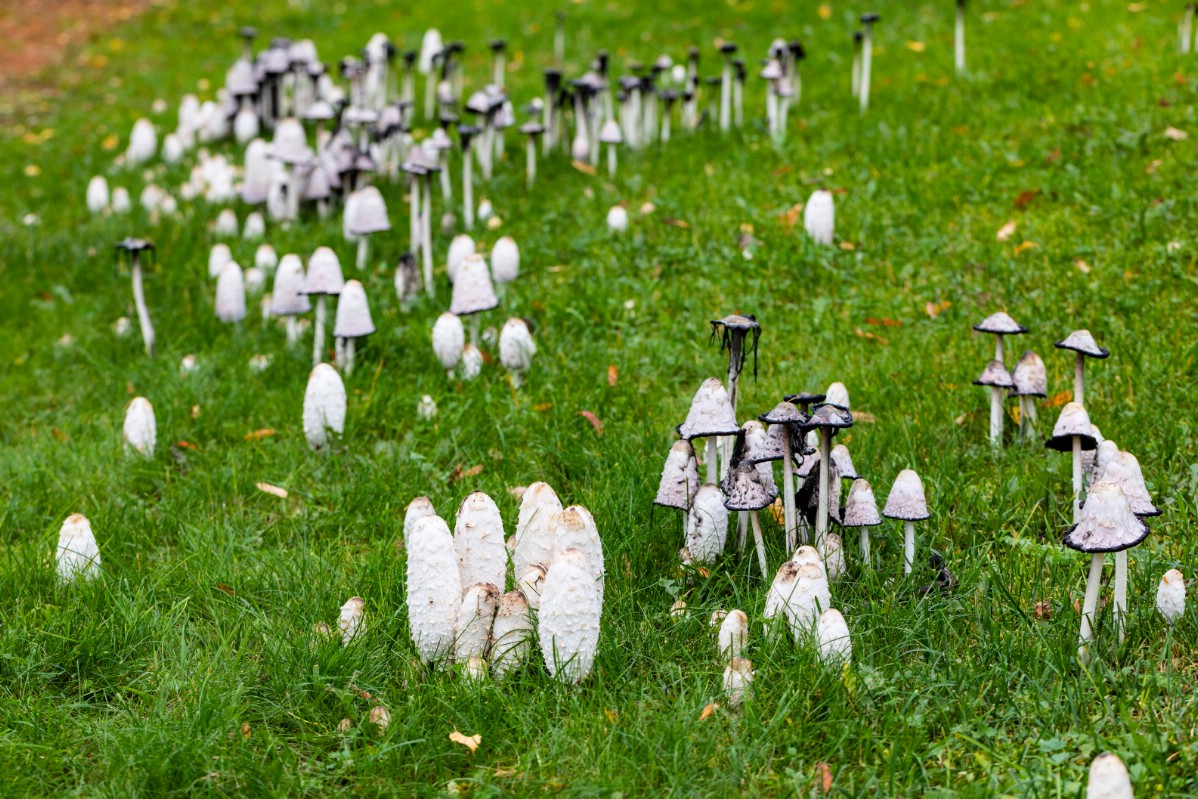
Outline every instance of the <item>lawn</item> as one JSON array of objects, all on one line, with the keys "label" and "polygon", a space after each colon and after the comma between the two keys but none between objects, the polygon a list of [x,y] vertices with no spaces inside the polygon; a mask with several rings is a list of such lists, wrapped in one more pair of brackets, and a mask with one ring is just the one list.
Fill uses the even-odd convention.
[{"label": "lawn", "polygon": [[[153,223],[135,201],[150,178],[175,194],[189,167],[113,167],[138,116],[170,132],[183,93],[210,99],[239,50],[238,26],[315,41],[326,62],[358,51],[376,30],[411,48],[430,24],[465,42],[468,89],[489,74],[488,38],[509,40],[508,86],[518,108],[541,91],[541,68],[550,64],[554,3],[468,0],[458,4],[233,2],[163,3],[62,55],[60,66],[0,98],[0,325],[0,608],[0,793],[7,796],[288,795],[805,795],[818,789],[842,796],[1082,796],[1090,759],[1108,749],[1126,761],[1138,796],[1198,796],[1198,617],[1191,608],[1171,632],[1153,607],[1157,583],[1168,568],[1194,573],[1198,490],[1195,411],[1198,294],[1196,57],[1177,52],[1178,1],[977,0],[968,7],[969,75],[953,75],[951,1],[849,5],[740,0],[709,4],[580,2],[567,5],[567,74],[578,75],[599,47],[611,52],[614,71],[699,44],[704,74],[715,74],[718,39],[737,41],[752,67],[777,35],[804,41],[803,96],[781,148],[765,135],[763,82],[749,78],[745,130],[722,136],[710,126],[639,153],[623,153],[617,178],[586,175],[560,156],[541,163],[535,189],[525,190],[522,148],[515,134],[486,194],[503,224],[474,231],[487,245],[507,233],[521,245],[522,273],[485,326],[523,315],[534,323],[539,353],[517,391],[495,357],[475,382],[448,381],[430,349],[429,329],[450,300],[443,266],[436,296],[402,313],[391,280],[408,235],[402,188],[381,181],[395,230],[374,238],[372,268],[358,274],[336,218],[266,232],[279,254],[331,246],[367,289],[378,330],[357,352],[345,433],[331,456],[309,450],[300,421],[311,346],[286,347],[282,330],[256,312],[238,327],[217,321],[207,263],[217,206],[182,202],[178,216]],[[922,475],[933,517],[920,525],[915,572],[903,577],[901,525],[875,527],[872,570],[848,547],[849,574],[831,587],[852,632],[852,667],[823,669],[813,651],[761,627],[766,590],[751,550],[729,553],[704,577],[679,575],[680,518],[652,505],[663,461],[700,382],[727,369],[707,321],[735,312],[756,314],[763,328],[757,366],[740,384],[741,416],[762,414],[787,394],[844,382],[862,419],[839,437],[882,499],[903,467]],[[509,489],[542,480],[593,513],[602,535],[608,578],[595,673],[577,689],[556,683],[537,662],[505,682],[474,683],[418,664],[407,625],[402,519],[409,500],[427,494],[445,518],[476,488],[496,498],[510,533],[519,506]],[[969,327],[1001,309],[1031,329],[1008,346],[1008,364],[1030,347],[1048,364],[1050,406],[1040,410],[1045,435],[1072,386],[1073,360],[1051,343],[1085,327],[1113,354],[1087,370],[1086,408],[1105,436],[1138,457],[1161,515],[1131,559],[1127,640],[1117,643],[1107,609],[1087,667],[1077,661],[1077,629],[1089,558],[1059,543],[1070,522],[1070,456],[1015,441],[1011,419],[1004,448],[987,443],[988,391],[973,385],[994,345]],[[130,235],[152,238],[159,252],[145,285],[159,340],[156,359],[111,329],[118,316],[135,317],[127,272],[114,266],[113,242]],[[708,616],[738,606],[751,617],[754,696],[739,713],[723,706],[722,670]],[[90,517],[103,555],[102,579],[61,586],[53,566],[58,527],[73,512]],[[850,94],[851,33],[864,10],[878,10],[872,103],[863,116]],[[127,457],[120,437],[125,408],[136,394],[154,402],[160,443],[152,460]],[[310,630],[356,594],[365,599],[369,633],[349,646],[314,644]],[[812,244],[795,209],[818,186],[835,190],[838,247]],[[136,206],[129,216],[91,217],[83,193],[93,173],[129,188]],[[959,583],[953,592],[914,596],[932,577],[929,549],[941,551]],[[763,519],[771,572],[788,557],[778,524]],[[630,230],[613,236],[603,219],[614,203],[629,203]],[[366,717],[377,703],[391,708],[391,726],[380,734]],[[256,244],[233,240],[233,256],[248,266]],[[415,413],[425,393],[440,409],[431,423]],[[482,736],[476,752],[450,740],[452,731]],[[287,489],[286,501],[255,488],[260,481]],[[200,368],[183,377],[178,363],[192,352]],[[249,370],[253,354],[272,356],[265,372]],[[442,264],[450,237],[438,234],[433,249]]]}]

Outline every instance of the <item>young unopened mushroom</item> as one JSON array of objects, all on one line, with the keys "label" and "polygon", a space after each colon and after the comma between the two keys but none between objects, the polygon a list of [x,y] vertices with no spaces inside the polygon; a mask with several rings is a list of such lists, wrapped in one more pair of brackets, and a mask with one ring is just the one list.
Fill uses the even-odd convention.
[{"label": "young unopened mushroom", "polygon": [[501,679],[519,669],[524,663],[534,635],[528,600],[522,591],[516,590],[502,595],[499,600],[498,607],[493,626],[491,652],[491,674],[496,679]]},{"label": "young unopened mushroom", "polygon": [[132,450],[145,457],[153,457],[156,441],[156,423],[154,411],[150,402],[145,397],[136,397],[130,404],[126,412],[123,427],[123,436],[127,450]]},{"label": "young unopened mushroom", "polygon": [[[1129,452],[1120,451],[1114,455],[1101,473],[1100,480],[1113,482],[1120,486],[1134,514],[1140,518],[1153,517],[1161,514],[1160,510],[1155,507],[1147,490],[1138,460]],[[1115,603],[1115,617],[1120,643],[1123,639],[1127,606],[1128,560],[1126,549],[1116,553],[1116,567],[1114,591]]]},{"label": "young unopened mushroom", "polygon": [[1004,335],[1019,335],[1027,332],[1027,328],[1017,323],[1006,313],[999,311],[993,314],[977,324],[973,325],[974,331],[996,335],[995,361],[1005,362],[1004,351]]},{"label": "young unopened mushroom", "polygon": [[489,653],[494,622],[498,606],[500,593],[495,584],[479,582],[471,585],[465,590],[458,613],[454,652],[455,658],[459,663],[468,663],[471,658],[485,659]]},{"label": "young unopened mushroom", "polygon": [[863,114],[868,108],[869,102],[872,55],[873,25],[880,19],[880,15],[876,13],[866,13],[861,16],[860,20],[863,27],[863,36],[859,86],[860,109]]},{"label": "young unopened mushroom", "polygon": [[358,280],[350,280],[345,283],[339,297],[333,333],[340,345],[337,350],[341,356],[338,360],[345,374],[350,375],[353,371],[356,345],[357,339],[372,335],[376,330],[371,315],[364,288]]},{"label": "young unopened mushroom", "polygon": [[592,583],[601,601],[604,593],[605,571],[602,544],[597,526],[591,513],[584,506],[576,505],[565,508],[550,518],[549,533],[552,537],[555,554],[549,568],[565,550],[574,549],[583,555],[592,576]]},{"label": "young unopened mushroom", "polygon": [[280,261],[275,274],[271,295],[271,311],[274,315],[287,317],[287,342],[290,346],[299,340],[299,328],[295,317],[310,311],[312,307],[307,296],[303,292],[306,280],[302,261],[296,254],[285,254]]},{"label": "young unopened mushroom", "polygon": [[801,547],[792,560],[788,561],[778,570],[770,589],[770,595],[767,599],[767,613],[773,600],[775,616],[779,611],[785,616],[789,630],[796,642],[812,633],[820,614],[831,606],[830,591],[826,572],[820,555],[812,547]]},{"label": "young unopened mushroom", "polygon": [[239,323],[246,317],[247,311],[244,275],[240,266],[235,261],[229,261],[222,269],[217,281],[216,291],[215,308],[216,315],[219,320],[226,323]]},{"label": "young unopened mushroom", "polygon": [[303,428],[309,444],[315,451],[327,450],[331,443],[330,431],[338,435],[343,434],[346,411],[346,395],[345,388],[340,376],[332,366],[322,363],[312,369],[305,392],[303,412]]},{"label": "young unopened mushroom", "polygon": [[[767,482],[755,465],[745,460],[740,460],[728,472],[722,485],[722,490],[725,496],[724,505],[728,510],[749,512],[757,554],[763,577],[768,574],[768,569],[762,533],[757,512],[771,505],[778,494],[772,480]],[[695,551],[688,540],[693,555]],[[738,455],[741,448],[738,444]]]},{"label": "young unopened mushroom", "polygon": [[769,440],[780,442],[780,458],[773,457],[773,448],[768,445],[760,457],[768,456],[769,460],[780,459],[783,465],[783,485],[782,489],[784,512],[785,535],[787,551],[793,550],[797,545],[797,529],[795,507],[794,466],[794,457],[802,453],[802,444],[801,431],[807,417],[791,403],[784,401],[775,406],[772,410],[759,416],[759,420],[770,426],[768,433]]},{"label": "young unopened mushroom", "polygon": [[83,514],[73,514],[66,519],[60,529],[55,558],[57,577],[64,582],[71,582],[79,578],[90,579],[100,575],[101,561],[99,549],[89,521]]},{"label": "young unopened mushroom", "polygon": [[217,278],[220,274],[226,264],[233,260],[230,248],[226,243],[217,243],[211,248],[208,259],[208,273],[210,278]]},{"label": "young unopened mushroom", "polygon": [[99,214],[108,210],[110,198],[109,188],[106,178],[100,174],[90,178],[86,192],[86,204],[89,211],[93,214]]},{"label": "young unopened mushroom", "polygon": [[718,453],[718,436],[736,436],[740,431],[728,392],[718,378],[708,378],[696,393],[685,421],[676,428],[680,437],[689,441],[698,438],[707,438],[707,482],[714,484],[719,482]]},{"label": "young unopened mushroom", "polygon": [[502,328],[499,338],[499,351],[501,363],[508,370],[514,387],[520,387],[537,349],[528,326],[523,319],[516,317],[508,320]]},{"label": "young unopened mushroom", "polygon": [[679,440],[674,443],[664,465],[658,491],[653,504],[686,511],[690,508],[699,488],[699,474],[693,446],[686,440]]},{"label": "young unopened mushroom", "polygon": [[1093,760],[1090,767],[1085,799],[1135,799],[1129,773],[1119,757],[1111,753],[1102,753]]},{"label": "young unopened mushroom", "polygon": [[609,229],[614,232],[621,233],[627,230],[629,222],[627,210],[623,205],[614,205],[609,210],[606,219],[606,223]]},{"label": "young unopened mushroom", "polygon": [[470,341],[477,345],[479,341],[480,313],[490,310],[498,306],[499,302],[494,289],[490,271],[485,260],[481,255],[475,253],[466,257],[459,267],[453,289],[450,312],[458,316],[470,316]]},{"label": "young unopened mushroom", "polygon": [[131,209],[131,199],[127,189],[118,185],[112,191],[111,202],[111,206],[113,213],[120,214],[127,214]]},{"label": "young unopened mushroom", "polygon": [[928,507],[922,482],[917,473],[910,469],[904,469],[899,474],[892,487],[882,512],[883,517],[904,521],[904,551],[903,568],[904,574],[910,574],[913,567],[915,552],[915,522],[930,518]]},{"label": "young unopened mushroom", "polygon": [[507,561],[504,529],[499,509],[493,500],[484,492],[476,491],[464,499],[457,512],[454,535],[454,541],[462,584],[487,583],[498,585],[505,584]]},{"label": "young unopened mushroom", "polygon": [[846,502],[841,525],[846,528],[860,528],[860,546],[862,561],[867,567],[871,564],[869,527],[880,525],[882,520],[877,510],[876,501],[870,483],[861,477],[852,481]]},{"label": "young unopened mushroom", "polygon": [[819,617],[816,631],[819,659],[826,666],[842,667],[851,661],[852,648],[850,635],[847,623],[840,611],[834,608],[828,608]]},{"label": "young unopened mushroom", "polygon": [[[554,490],[545,482],[535,482],[527,488],[522,498],[514,536],[515,540],[512,556],[514,574],[520,579],[536,566],[551,563],[555,554],[552,523],[555,516],[564,509]],[[539,602],[539,592],[526,592],[529,604],[536,609]]]},{"label": "young unopened mushroom", "polygon": [[690,555],[692,564],[705,565],[710,564],[723,552],[726,542],[728,530],[728,510],[724,503],[724,498],[719,487],[710,483],[700,485],[694,494],[687,514],[686,535],[686,548]]},{"label": "young unopened mushroom", "polygon": [[417,418],[423,421],[430,421],[436,417],[438,410],[435,400],[430,395],[424,394],[417,405]]},{"label": "young unopened mushroom", "polygon": [[818,430],[820,434],[820,480],[818,488],[819,503],[815,526],[815,538],[817,550],[823,550],[824,538],[827,533],[831,485],[832,468],[822,468],[831,461],[831,439],[839,430],[849,428],[854,424],[850,412],[828,402],[816,407],[804,426],[808,429]]},{"label": "young unopened mushroom", "polygon": [[464,380],[472,380],[478,377],[484,364],[484,359],[482,354],[478,347],[472,342],[468,342],[462,350],[462,355],[460,376]]},{"label": "young unopened mushroom", "polygon": [[157,133],[152,123],[147,118],[139,118],[133,126],[127,151],[126,156],[131,165],[136,166],[143,164],[153,158],[157,150]]},{"label": "young unopened mushroom", "polygon": [[351,641],[365,632],[364,613],[364,600],[360,597],[355,596],[350,598],[340,609],[339,626],[343,646],[348,646]]},{"label": "young unopened mushroom", "polygon": [[236,214],[232,209],[227,208],[221,210],[215,222],[213,229],[214,234],[219,237],[232,238],[237,236],[239,228],[239,224]]},{"label": "young unopened mushroom", "polygon": [[1045,363],[1034,351],[1025,351],[1011,374],[1013,388],[1008,392],[1008,396],[1019,397],[1020,406],[1020,433],[1026,440],[1035,437],[1037,410],[1035,401],[1037,397],[1043,398],[1047,396],[1047,377]]},{"label": "young unopened mushroom", "polygon": [[550,674],[574,684],[579,683],[588,676],[593,666],[599,638],[602,607],[601,594],[594,589],[594,577],[584,554],[572,547],[560,553],[550,566],[545,577],[538,618],[540,644],[545,665]]},{"label": "young unopened mushroom", "polygon": [[1053,343],[1056,348],[1074,351],[1076,355],[1073,402],[1084,407],[1084,376],[1085,358],[1091,358],[1104,359],[1110,356],[1109,350],[1098,345],[1088,330],[1081,329],[1073,332],[1063,340]]},{"label": "young unopened mushroom", "polygon": [[1014,389],[1014,384],[1011,376],[1007,371],[1002,361],[998,360],[991,360],[987,365],[979,377],[973,381],[974,385],[988,387],[991,395],[990,400],[990,418],[989,433],[990,441],[993,446],[1002,446],[1004,412],[1003,403],[1003,391]]},{"label": "young unopened mushroom", "polygon": [[153,243],[142,239],[128,238],[116,243],[117,252],[127,252],[130,258],[131,268],[131,276],[135,305],[144,342],[145,352],[153,358],[155,352],[155,335],[144,296],[143,279],[141,264],[141,253],[145,251],[152,253],[156,250]]},{"label": "young unopened mushroom", "polygon": [[249,241],[255,241],[261,239],[265,233],[265,223],[264,218],[261,213],[255,211],[247,215],[242,229],[242,239]]},{"label": "young unopened mushroom", "polygon": [[301,293],[310,297],[314,295],[316,299],[315,308],[313,355],[313,365],[323,362],[325,358],[325,334],[327,314],[326,297],[341,295],[345,285],[339,260],[334,250],[322,245],[315,250],[309,260],[307,271]]},{"label": "young unopened mushroom", "polygon": [[447,272],[449,280],[452,284],[456,279],[456,274],[463,260],[476,252],[476,246],[472,237],[466,234],[459,234],[454,236],[449,245],[447,257]]},{"label": "young unopened mushroom", "polygon": [[490,262],[493,279],[498,290],[502,292],[505,284],[515,281],[519,274],[520,258],[519,248],[514,239],[509,236],[504,236],[497,240],[490,253]]},{"label": "young unopened mushroom", "polygon": [[419,520],[429,516],[437,515],[431,500],[426,496],[421,496],[411,500],[406,509],[403,524],[403,540],[405,547],[411,534]]},{"label": "young unopened mushroom", "polygon": [[719,628],[717,648],[721,657],[728,658],[736,658],[741,655],[747,644],[749,632],[749,623],[747,615],[742,610],[734,609],[725,615]]},{"label": "young unopened mushroom", "polygon": [[739,657],[734,657],[725,669],[723,677],[723,687],[730,708],[736,710],[743,706],[744,702],[751,697],[754,672],[751,660]]},{"label": "young unopened mushroom", "polygon": [[465,332],[460,318],[451,312],[444,312],[438,318],[433,327],[431,334],[434,354],[451,379],[455,369],[461,361],[463,349],[465,345]]},{"label": "young unopened mushroom", "polygon": [[1080,520],[1082,485],[1082,459],[1081,454],[1083,450],[1094,450],[1097,446],[1088,415],[1082,405],[1076,402],[1070,402],[1063,407],[1050,438],[1045,441],[1046,448],[1072,453],[1072,464],[1073,518],[1075,523]]},{"label": "young unopened mushroom", "polygon": [[368,185],[353,193],[356,198],[353,215],[349,214],[348,204],[346,224],[348,231],[357,238],[358,245],[356,263],[358,270],[366,269],[368,257],[369,237],[375,233],[391,230],[385,202],[377,187]]},{"label": "young unopened mushroom", "polygon": [[1170,569],[1163,576],[1158,586],[1156,597],[1156,608],[1169,625],[1173,625],[1185,614],[1186,588],[1183,574],[1177,569]]},{"label": "young unopened mushroom", "polygon": [[836,580],[843,576],[847,568],[843,551],[843,546],[840,536],[835,533],[828,533],[825,539],[824,549],[820,552],[824,559],[825,567],[829,580]]},{"label": "young unopened mushroom", "polygon": [[835,218],[833,195],[829,191],[818,189],[813,192],[803,210],[804,227],[809,236],[818,244],[831,246],[834,242]]},{"label": "young unopened mushroom", "polygon": [[453,539],[444,520],[436,516],[427,516],[418,521],[407,540],[406,601],[411,638],[423,662],[435,662],[453,654],[455,635],[462,597],[460,575]]}]

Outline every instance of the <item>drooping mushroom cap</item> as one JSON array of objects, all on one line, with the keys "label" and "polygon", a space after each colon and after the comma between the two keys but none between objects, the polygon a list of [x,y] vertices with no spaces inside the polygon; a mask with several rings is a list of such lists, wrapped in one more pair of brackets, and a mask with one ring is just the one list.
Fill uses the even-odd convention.
[{"label": "drooping mushroom cap", "polygon": [[275,316],[304,314],[311,310],[311,305],[307,296],[302,293],[305,281],[303,263],[296,254],[285,254],[280,261],[275,275],[271,297],[271,311]]},{"label": "drooping mushroom cap", "polygon": [[1134,799],[1133,789],[1128,771],[1119,757],[1111,753],[1104,753],[1097,756],[1091,763],[1086,795],[1086,799]]},{"label": "drooping mushroom cap", "polygon": [[1133,513],[1131,506],[1119,485],[1111,481],[1101,480],[1090,486],[1077,524],[1070,527],[1064,538],[1065,545],[1079,551],[1091,553],[1116,552],[1136,546],[1144,540],[1150,532],[1147,524]]},{"label": "drooping mushroom cap", "polygon": [[845,411],[849,411],[851,407],[849,395],[847,388],[842,382],[834,382],[826,389],[824,403],[832,405]]},{"label": "drooping mushroom cap", "polygon": [[805,427],[809,429],[829,430],[834,436],[837,431],[853,426],[853,421],[850,412],[845,408],[829,403],[825,403],[816,407],[806,423]]},{"label": "drooping mushroom cap", "polygon": [[830,454],[833,461],[842,480],[856,480],[859,476],[853,464],[849,450],[844,444],[837,444],[831,448]]},{"label": "drooping mushroom cap", "polygon": [[316,249],[310,258],[302,292],[304,294],[318,294],[337,295],[341,293],[345,284],[342,274],[340,262],[335,252],[327,246],[321,246]]},{"label": "drooping mushroom cap", "polygon": [[695,394],[685,422],[677,427],[677,432],[681,438],[689,440],[696,438],[716,436],[735,435],[741,430],[736,420],[729,395],[722,382],[717,378],[707,378]]},{"label": "drooping mushroom cap", "polygon": [[750,451],[745,454],[745,461],[754,464],[783,460],[785,456],[785,435],[790,437],[790,452],[793,459],[801,455],[804,450],[801,429],[798,425],[782,424],[771,424],[765,431],[763,440]]},{"label": "drooping mushroom cap", "polygon": [[973,326],[974,330],[984,333],[1006,335],[1016,335],[1028,332],[1026,328],[1016,322],[1005,312],[999,311],[986,318],[981,322]]},{"label": "drooping mushroom cap", "polygon": [[1069,402],[1063,408],[1054,427],[1052,435],[1045,443],[1045,447],[1059,451],[1071,451],[1073,439],[1077,436],[1080,440],[1082,450],[1094,450],[1097,446],[1097,440],[1093,433],[1088,415],[1083,406],[1075,402]]},{"label": "drooping mushroom cap", "polygon": [[610,119],[601,126],[598,138],[600,142],[606,144],[622,144],[624,140],[619,124],[615,119]]},{"label": "drooping mushroom cap", "polygon": [[720,319],[711,321],[713,331],[720,327],[730,330],[736,330],[747,331],[756,329],[760,330],[760,324],[753,315],[747,315],[733,314]]},{"label": "drooping mushroom cap", "polygon": [[973,381],[974,385],[984,386],[1002,389],[1012,389],[1014,384],[1011,376],[1002,362],[998,360],[991,360],[978,378]]},{"label": "drooping mushroom cap", "polygon": [[691,442],[679,439],[672,447],[663,468],[658,492],[654,504],[665,507],[687,510],[700,485],[698,465]]},{"label": "drooping mushroom cap", "polygon": [[483,312],[497,307],[499,302],[495,293],[490,272],[485,259],[477,253],[473,253],[464,258],[458,269],[454,284],[450,312],[460,316]]},{"label": "drooping mushroom cap", "polygon": [[1047,397],[1047,378],[1045,364],[1038,354],[1029,350],[1022,355],[1011,374],[1013,387],[1009,392],[1009,396],[1026,396]]},{"label": "drooping mushroom cap", "polygon": [[364,288],[358,280],[350,280],[345,283],[339,298],[333,334],[339,338],[359,338],[373,334],[376,330],[372,320]]},{"label": "drooping mushroom cap", "polygon": [[766,484],[761,474],[755,466],[742,460],[738,465],[731,469],[720,487],[725,495],[724,505],[729,510],[751,511],[763,509],[771,504],[777,496],[776,489]]},{"label": "drooping mushroom cap", "polygon": [[300,121],[293,118],[287,118],[277,122],[271,146],[271,156],[276,159],[288,164],[298,164],[305,163],[312,158],[312,152],[308,146],[304,129]]},{"label": "drooping mushroom cap", "polygon": [[1120,487],[1128,501],[1134,514],[1140,518],[1160,515],[1161,511],[1155,507],[1147,490],[1140,465],[1132,452],[1120,451],[1112,458],[1101,474],[1100,481],[1116,483]]},{"label": "drooping mushroom cap", "polygon": [[759,415],[758,419],[769,426],[782,425],[801,427],[806,423],[807,418],[795,405],[788,401],[784,401],[777,404],[774,408],[767,412]]},{"label": "drooping mushroom cap", "polygon": [[921,479],[915,471],[905,468],[898,475],[892,487],[882,514],[886,518],[908,521],[920,521],[930,518],[923,485]]},{"label": "drooping mushroom cap", "polygon": [[842,523],[843,527],[860,527],[877,526],[883,521],[877,511],[876,502],[870,482],[862,478],[857,478],[852,482],[846,502]]},{"label": "drooping mushroom cap", "polygon": [[349,214],[346,220],[346,226],[349,232],[354,235],[363,235],[390,230],[391,226],[387,214],[386,204],[378,188],[372,185],[368,185],[354,192],[357,199],[352,207],[353,213]]},{"label": "drooping mushroom cap", "polygon": [[[796,506],[810,523],[814,524],[817,518],[819,503],[819,486],[822,479],[823,460],[816,456],[810,463],[806,459],[802,467],[807,470],[806,479],[796,493]],[[840,477],[834,459],[829,469],[828,484],[834,493],[830,493],[828,500],[828,516],[839,523],[841,519],[838,495]]]},{"label": "drooping mushroom cap", "polygon": [[1063,340],[1054,343],[1055,348],[1071,350],[1091,358],[1105,359],[1110,355],[1109,350],[1098,345],[1089,331],[1082,328],[1071,333]]}]

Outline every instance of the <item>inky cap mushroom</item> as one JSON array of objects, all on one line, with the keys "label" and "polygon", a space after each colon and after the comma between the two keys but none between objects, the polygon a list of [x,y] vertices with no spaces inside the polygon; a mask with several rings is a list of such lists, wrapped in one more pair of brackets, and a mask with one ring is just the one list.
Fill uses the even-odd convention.
[{"label": "inky cap mushroom", "polygon": [[1093,450],[1097,448],[1097,441],[1093,433],[1088,415],[1084,408],[1076,402],[1070,402],[1063,407],[1053,430],[1052,435],[1045,443],[1046,447],[1057,451],[1068,452],[1072,451],[1073,439],[1079,437],[1082,450]]},{"label": "inky cap mushroom", "polygon": [[723,384],[718,378],[707,378],[694,396],[690,410],[685,421],[676,428],[680,437],[689,440],[697,438],[732,435],[739,433],[740,427],[736,420],[728,393]]},{"label": "inky cap mushroom", "polygon": [[1069,528],[1064,538],[1064,544],[1073,549],[1088,553],[1118,552],[1138,545],[1147,537],[1150,531],[1148,525],[1134,514],[1127,498],[1117,483],[1102,480],[1090,486],[1085,504],[1081,510],[1080,521]]},{"label": "inky cap mushroom", "polygon": [[923,485],[921,479],[915,471],[905,468],[899,474],[892,487],[882,514],[886,518],[908,521],[920,521],[930,518]]}]

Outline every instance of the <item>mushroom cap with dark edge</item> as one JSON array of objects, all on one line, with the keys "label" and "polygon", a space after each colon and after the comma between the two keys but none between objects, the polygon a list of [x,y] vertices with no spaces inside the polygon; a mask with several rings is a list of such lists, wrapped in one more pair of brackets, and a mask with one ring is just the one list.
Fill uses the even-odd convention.
[{"label": "mushroom cap with dark edge", "polygon": [[767,429],[764,443],[754,451],[746,455],[746,460],[752,464],[785,460],[785,435],[790,435],[790,450],[792,459],[805,453],[801,432],[801,426],[797,424],[770,424]]},{"label": "mushroom cap with dark edge", "polygon": [[725,55],[731,55],[737,51],[738,47],[735,43],[729,42],[725,42],[719,47],[720,52]]},{"label": "mushroom cap with dark edge", "polygon": [[304,282],[300,293],[307,294],[340,295],[345,285],[345,281],[342,274],[340,262],[335,252],[330,247],[322,246],[315,250],[309,260]]},{"label": "mushroom cap with dark edge", "polygon": [[795,405],[788,401],[784,401],[777,404],[774,408],[767,412],[759,415],[758,419],[768,425],[788,425],[801,427],[806,424],[807,418]]},{"label": "mushroom cap with dark edge", "polygon": [[1099,346],[1089,331],[1085,329],[1072,331],[1064,340],[1054,342],[1054,348],[1072,350],[1088,357],[1103,359],[1109,357],[1110,353],[1106,348]]},{"label": "mushroom cap with dark edge", "polygon": [[797,61],[805,59],[806,55],[805,49],[801,42],[797,41],[790,41],[787,46],[793,58]]},{"label": "mushroom cap with dark edge", "polygon": [[921,521],[930,518],[923,485],[917,473],[910,469],[903,469],[897,477],[888,496],[882,515],[887,518],[905,521]]},{"label": "mushroom cap with dark edge", "polygon": [[506,46],[506,41],[501,38],[497,39],[494,39],[489,42],[489,48],[494,52],[501,52],[505,50]]},{"label": "mushroom cap with dark edge", "polygon": [[659,92],[660,99],[668,106],[677,100],[679,96],[678,91],[671,89],[664,89]]},{"label": "mushroom cap with dark edge", "polygon": [[464,147],[468,145],[471,139],[481,131],[477,126],[465,124],[457,125],[457,131]]},{"label": "mushroom cap with dark edge", "polygon": [[1133,513],[1131,506],[1119,485],[1111,481],[1101,480],[1090,486],[1085,504],[1082,508],[1079,522],[1069,528],[1062,541],[1066,546],[1082,552],[1093,553],[1117,552],[1136,546],[1148,536],[1150,530],[1147,524]]},{"label": "mushroom cap with dark edge", "polygon": [[825,402],[826,394],[818,393],[801,392],[796,394],[785,395],[784,400],[797,406],[804,407],[817,403]]},{"label": "mushroom cap with dark edge", "polygon": [[838,444],[831,448],[830,455],[836,467],[841,479],[850,481],[858,479],[860,476],[857,472],[851,458],[850,452],[846,446],[842,444]]},{"label": "mushroom cap with dark edge", "polygon": [[541,123],[534,121],[523,123],[519,128],[519,132],[526,135],[534,136],[542,134],[545,132],[545,127]]},{"label": "mushroom cap with dark edge", "polygon": [[852,482],[842,515],[842,527],[865,527],[876,526],[882,524],[882,519],[878,512],[872,488],[869,482],[862,478],[856,478]]},{"label": "mushroom cap with dark edge", "polygon": [[1105,467],[1099,479],[1103,482],[1112,482],[1119,485],[1130,505],[1133,513],[1141,518],[1161,515],[1162,511],[1154,505],[1147,490],[1139,462],[1131,452],[1119,451]]},{"label": "mushroom cap with dark edge", "polygon": [[[819,487],[823,466],[822,461],[817,460],[815,464],[810,470],[807,478],[797,491],[795,503],[796,507],[810,525],[815,525],[819,501]],[[829,484],[833,491],[829,493],[828,502],[829,518],[840,524],[842,518],[838,501],[839,477],[835,462],[831,463],[829,474],[830,479]]]},{"label": "mushroom cap with dark edge", "polygon": [[1082,450],[1093,450],[1097,448],[1097,440],[1093,433],[1092,427],[1087,413],[1081,405],[1075,402],[1069,402],[1063,408],[1053,429],[1051,437],[1045,441],[1045,447],[1064,452],[1072,451],[1073,439],[1079,437]]},{"label": "mushroom cap with dark edge", "polygon": [[696,393],[685,421],[676,428],[680,437],[688,440],[707,437],[735,435],[740,432],[740,426],[736,421],[730,398],[722,382],[717,378],[707,378]]},{"label": "mushroom cap with dark edge", "polygon": [[149,240],[132,237],[129,237],[115,243],[115,249],[127,251],[131,253],[140,252],[146,250],[155,250],[155,245]]},{"label": "mushroom cap with dark edge", "polygon": [[991,360],[986,366],[980,376],[973,381],[974,385],[1003,389],[1010,389],[1014,387],[1013,379],[1003,363],[997,360]]},{"label": "mushroom cap with dark edge", "polygon": [[745,330],[760,329],[760,325],[753,315],[742,315],[734,314],[720,319],[710,321],[714,329],[720,326],[730,330]]},{"label": "mushroom cap with dark edge", "polygon": [[1006,312],[998,311],[977,324],[973,325],[973,329],[979,332],[1004,335],[1015,335],[1027,333],[1028,329],[1014,321]]},{"label": "mushroom cap with dark edge", "polygon": [[453,288],[450,312],[456,315],[461,316],[482,312],[498,307],[499,301],[495,293],[490,271],[484,258],[477,254],[471,254],[465,258],[458,267]]},{"label": "mushroom cap with dark edge", "polygon": [[1011,374],[1013,385],[1008,396],[1026,396],[1047,397],[1047,380],[1045,364],[1038,354],[1030,350],[1024,352]]},{"label": "mushroom cap with dark edge", "polygon": [[679,440],[674,443],[666,460],[659,485],[659,489],[653,504],[683,510],[688,510],[700,484],[698,467],[693,448],[689,441]]},{"label": "mushroom cap with dark edge", "polygon": [[816,407],[805,425],[806,429],[828,429],[834,433],[838,430],[848,428],[853,425],[853,420],[849,411],[835,405],[824,403]]},{"label": "mushroom cap with dark edge", "polygon": [[854,43],[859,45],[864,39],[864,32],[859,30],[853,32],[853,37]]},{"label": "mushroom cap with dark edge", "polygon": [[875,12],[861,14],[860,20],[862,24],[871,24],[880,20],[880,14]]},{"label": "mushroom cap with dark edge", "polygon": [[725,496],[724,506],[729,510],[742,511],[753,511],[763,509],[771,505],[777,496],[776,489],[768,485],[756,467],[746,461],[742,461],[730,470],[720,487]]}]

